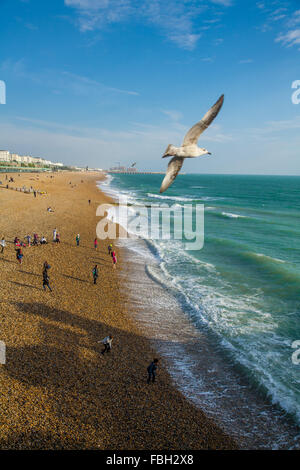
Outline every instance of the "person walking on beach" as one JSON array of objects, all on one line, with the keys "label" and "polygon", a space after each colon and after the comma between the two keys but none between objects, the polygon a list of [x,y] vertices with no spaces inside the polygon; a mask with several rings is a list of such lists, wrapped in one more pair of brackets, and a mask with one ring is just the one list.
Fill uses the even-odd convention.
[{"label": "person walking on beach", "polygon": [[94,247],[96,251],[98,246],[98,241],[96,237],[94,240]]},{"label": "person walking on beach", "polygon": [[53,242],[56,242],[56,237],[57,231],[56,227],[53,231]]},{"label": "person walking on beach", "polygon": [[55,239],[56,243],[60,243],[60,235],[57,231],[56,236],[56,241]]},{"label": "person walking on beach", "polygon": [[80,243],[80,235],[79,232],[76,236],[76,243],[78,247]]},{"label": "person walking on beach", "polygon": [[21,246],[17,248],[16,251],[16,257],[19,262],[19,264],[22,264],[23,255],[22,251]]},{"label": "person walking on beach", "polygon": [[5,239],[3,235],[0,242],[1,252],[2,253],[4,253],[4,249],[6,245]]},{"label": "person walking on beach", "polygon": [[49,281],[50,280],[48,274],[48,270],[46,269],[44,269],[43,274],[43,288],[45,292],[46,288],[46,285],[51,292],[52,292],[52,290],[50,286]]},{"label": "person walking on beach", "polygon": [[94,267],[92,272],[93,276],[94,284],[98,283],[97,282],[98,274],[98,268],[96,264],[95,267]]},{"label": "person walking on beach", "polygon": [[43,265],[43,272],[45,271],[49,271],[47,270],[51,268],[51,267],[46,260]]},{"label": "person walking on beach", "polygon": [[113,268],[115,269],[116,267],[117,259],[115,251],[113,251],[112,254],[112,258]]},{"label": "person walking on beach", "polygon": [[31,237],[32,236],[28,235],[26,236],[25,237],[26,241],[27,240],[28,247],[32,246],[31,245]]},{"label": "person walking on beach", "polygon": [[108,249],[108,253],[110,256],[113,250],[112,244],[109,244]]},{"label": "person walking on beach", "polygon": [[112,335],[110,335],[106,337],[102,340],[98,342],[104,344],[104,348],[101,352],[101,354],[104,354],[106,352],[110,352],[112,347]]},{"label": "person walking on beach", "polygon": [[147,368],[148,375],[147,382],[149,385],[152,378],[152,383],[156,382],[155,381],[156,374],[156,370],[158,365],[158,359],[154,359]]}]

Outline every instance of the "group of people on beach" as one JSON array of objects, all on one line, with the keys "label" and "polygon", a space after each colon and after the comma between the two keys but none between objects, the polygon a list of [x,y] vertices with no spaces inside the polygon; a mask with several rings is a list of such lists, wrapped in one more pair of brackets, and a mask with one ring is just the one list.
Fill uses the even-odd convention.
[{"label": "group of people on beach", "polygon": [[[20,265],[21,263],[22,265],[23,257],[24,257],[23,250],[27,245],[28,247],[47,244],[47,240],[46,240],[45,236],[43,236],[39,239],[38,233],[34,233],[33,236],[33,241],[31,235],[27,234],[24,238],[27,242],[27,244],[20,240],[21,239],[17,236],[15,237],[13,241],[16,253],[16,258]],[[0,249],[1,249],[0,253],[3,254],[6,247],[6,241],[4,235],[2,235],[0,242]]]},{"label": "group of people on beach", "polygon": [[[37,233],[33,233],[33,240],[31,235],[27,234],[24,238],[26,241],[28,247],[47,244],[47,240],[45,236],[39,237]],[[51,267],[46,260],[43,265],[42,278],[42,283],[44,292],[47,288],[51,293],[52,289],[50,283],[49,271]],[[154,359],[147,368],[147,372],[148,376],[147,381],[148,384],[155,382],[157,368],[158,366],[158,359]],[[14,244],[16,253],[16,257],[19,263],[22,264],[23,258],[23,249],[27,245],[16,236],[14,240]],[[111,351],[112,347],[113,336],[110,334],[102,340],[97,342],[103,344],[104,348],[101,352],[102,355]],[[116,269],[117,259],[116,252],[111,242],[108,246],[108,255],[111,256],[113,268]],[[96,264],[92,270],[93,282],[96,286],[99,275],[98,265]],[[53,242],[59,244],[60,242],[60,235],[57,230],[57,228],[53,228]],[[3,253],[6,246],[6,241],[4,235],[0,238],[0,253]],[[81,237],[79,233],[75,236],[76,245],[80,246]],[[93,243],[95,251],[98,247],[98,240],[96,236]],[[53,212],[50,206],[47,209],[48,212]],[[91,201],[89,199],[89,206]]]}]

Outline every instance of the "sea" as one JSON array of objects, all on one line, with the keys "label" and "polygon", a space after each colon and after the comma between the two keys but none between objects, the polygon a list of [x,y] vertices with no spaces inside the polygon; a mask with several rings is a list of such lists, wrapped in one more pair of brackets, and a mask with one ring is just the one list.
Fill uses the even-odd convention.
[{"label": "sea", "polygon": [[[116,244],[124,248],[126,262],[122,274],[132,302],[133,313],[167,367],[174,383],[188,399],[198,406],[245,449],[300,449],[300,350],[300,290],[300,176],[205,175],[201,174],[179,175],[173,185],[162,195],[159,190],[163,176],[156,174],[109,174],[104,182],[99,182],[99,187],[114,198],[128,202],[131,212],[137,207],[154,205],[204,207],[204,245],[198,249],[192,249],[182,240],[169,238],[154,238],[138,230],[131,237],[117,240]],[[123,223],[114,213],[114,222]],[[155,222],[161,224],[161,218]]]}]

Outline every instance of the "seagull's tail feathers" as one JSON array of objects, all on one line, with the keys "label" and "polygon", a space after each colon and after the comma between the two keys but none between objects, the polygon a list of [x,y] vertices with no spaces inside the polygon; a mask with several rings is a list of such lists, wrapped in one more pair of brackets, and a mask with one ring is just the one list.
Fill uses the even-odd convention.
[{"label": "seagull's tail feathers", "polygon": [[173,155],[170,153],[169,153],[171,149],[172,145],[170,144],[169,144],[166,149],[162,157],[163,158],[165,158],[171,156]]}]

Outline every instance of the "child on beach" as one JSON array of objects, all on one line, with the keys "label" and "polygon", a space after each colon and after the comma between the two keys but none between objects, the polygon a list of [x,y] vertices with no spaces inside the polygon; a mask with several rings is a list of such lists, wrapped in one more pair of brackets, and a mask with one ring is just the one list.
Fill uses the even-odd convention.
[{"label": "child on beach", "polygon": [[76,243],[78,247],[80,243],[80,235],[79,232],[76,236]]},{"label": "child on beach", "polygon": [[47,241],[45,237],[43,235],[40,241],[40,244],[47,244]]},{"label": "child on beach", "polygon": [[98,268],[96,264],[95,267],[94,267],[92,272],[93,276],[94,284],[98,283],[97,282],[98,274]]},{"label": "child on beach", "polygon": [[56,243],[60,243],[60,235],[57,231],[56,236],[56,240],[55,238]]},{"label": "child on beach", "polygon": [[4,247],[5,249],[6,244],[4,236],[2,236],[0,243],[1,249],[1,253],[5,252],[4,251]]},{"label": "child on beach", "polygon": [[31,245],[31,237],[32,236],[28,235],[26,236],[25,237],[26,241],[27,240],[28,247],[32,246]]},{"label": "child on beach", "polygon": [[38,245],[38,234],[34,233],[33,236],[34,237],[33,241],[33,245],[36,245],[34,246]]},{"label": "child on beach", "polygon": [[112,259],[113,267],[115,270],[116,266],[117,260],[115,251],[113,251],[112,254]]},{"label": "child on beach", "polygon": [[22,264],[23,255],[22,251],[21,246],[17,248],[16,251],[16,257],[19,262],[19,264]]},{"label": "child on beach", "polygon": [[95,250],[97,250],[98,244],[97,238],[95,238],[94,241],[94,246]]},{"label": "child on beach", "polygon": [[102,340],[98,342],[104,344],[104,348],[101,352],[101,354],[104,354],[106,352],[110,352],[110,351],[112,347],[112,335],[110,335],[106,337]]},{"label": "child on beach", "polygon": [[111,255],[113,248],[111,243],[108,247],[108,254]]}]

